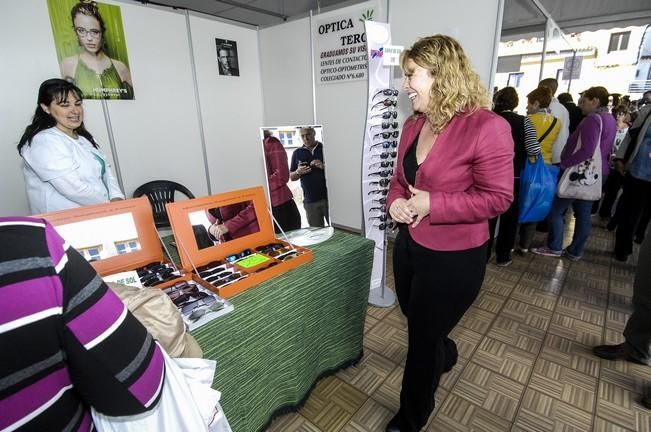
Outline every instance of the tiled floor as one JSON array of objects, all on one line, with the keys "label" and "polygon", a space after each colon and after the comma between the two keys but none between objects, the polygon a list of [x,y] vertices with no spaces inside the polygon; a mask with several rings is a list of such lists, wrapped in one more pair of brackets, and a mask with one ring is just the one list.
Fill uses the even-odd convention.
[{"label": "tiled floor", "polygon": [[[651,412],[637,403],[640,389],[645,379],[651,381],[651,368],[630,363],[603,361],[592,355],[590,349],[595,344],[621,342],[623,329],[630,312],[636,254],[626,265],[610,259],[614,235],[594,226],[583,261],[577,263],[562,259],[534,256],[517,256],[510,267],[502,268],[489,264],[482,292],[450,336],[458,343],[460,358],[453,370],[444,376],[436,395],[436,408],[427,426],[426,431],[601,431],[651,431]],[[363,359],[359,364],[320,381],[300,411],[275,419],[268,430],[273,432],[302,431],[382,431],[399,406],[399,391],[406,353],[406,324],[398,306],[384,309],[369,307],[366,321]],[[544,235],[538,234],[537,240],[542,243]]]}]

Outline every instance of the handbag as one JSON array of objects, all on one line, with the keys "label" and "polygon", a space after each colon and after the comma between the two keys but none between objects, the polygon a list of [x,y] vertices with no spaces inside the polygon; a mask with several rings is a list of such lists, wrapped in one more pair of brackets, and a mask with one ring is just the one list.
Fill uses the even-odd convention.
[{"label": "handbag", "polygon": [[520,189],[518,207],[519,223],[526,223],[542,221],[546,218],[551,208],[556,192],[556,183],[558,176],[559,168],[555,166],[545,164],[541,155],[536,158],[535,163],[526,162],[525,166],[520,177]]},{"label": "handbag", "polygon": [[214,361],[199,359],[173,359],[162,349],[165,363],[165,378],[160,399],[157,405],[150,410],[142,414],[117,417],[104,415],[91,407],[93,422],[98,432],[140,432],[144,431],[169,432],[187,431],[198,432],[232,432],[227,420],[219,404],[220,393],[210,388],[216,365]]},{"label": "handbag", "polygon": [[[590,201],[596,201],[601,198],[602,190],[602,168],[601,145],[601,135],[603,127],[601,116],[597,114],[600,125],[599,138],[592,157],[574,166],[570,167],[564,171],[559,182],[557,194],[560,198],[575,199]],[[574,152],[575,154],[582,146],[580,134]]]}]

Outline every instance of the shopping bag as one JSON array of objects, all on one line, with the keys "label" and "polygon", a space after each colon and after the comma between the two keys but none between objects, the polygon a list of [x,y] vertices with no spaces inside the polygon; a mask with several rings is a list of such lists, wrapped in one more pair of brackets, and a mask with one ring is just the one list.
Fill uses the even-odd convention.
[{"label": "shopping bag", "polygon": [[[600,199],[602,194],[602,159],[601,154],[600,141],[603,125],[600,115],[596,114],[600,124],[599,139],[597,143],[592,157],[574,166],[567,168],[563,173],[559,181],[557,194],[561,198],[585,200],[586,201],[596,201]],[[582,138],[580,134],[574,152],[575,154],[582,146]]]},{"label": "shopping bag", "polygon": [[[184,359],[178,363],[162,349],[165,361],[165,380],[160,399],[156,407],[146,413],[130,416],[113,417],[102,414],[91,408],[92,418],[97,430],[101,432],[140,432],[144,431],[171,432],[185,431],[210,432],[230,432],[230,428],[218,402],[220,392],[209,390],[215,366],[215,362],[199,359]],[[198,404],[196,398],[203,397],[202,404]],[[189,366],[189,374],[182,369]],[[211,404],[205,404],[206,400],[210,400]],[[213,371],[205,371],[211,367]]]},{"label": "shopping bag", "polygon": [[541,156],[538,156],[534,164],[527,161],[520,177],[519,214],[519,222],[524,223],[543,221],[547,216],[551,208],[556,191],[556,183],[559,171],[558,167],[551,165],[546,165]]}]

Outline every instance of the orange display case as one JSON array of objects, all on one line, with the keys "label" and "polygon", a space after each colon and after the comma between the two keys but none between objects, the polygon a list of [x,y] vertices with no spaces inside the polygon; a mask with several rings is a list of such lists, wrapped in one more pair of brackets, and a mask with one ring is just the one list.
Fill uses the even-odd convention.
[{"label": "orange display case", "polygon": [[[154,221],[149,200],[145,197],[123,200],[48,213],[35,216],[45,219],[53,225],[66,241],[88,258],[87,251],[93,249],[98,251],[98,258],[90,260],[90,264],[102,277],[121,272],[138,269],[152,263],[170,263],[169,259],[164,254]],[[159,284],[154,287],[164,288],[180,281],[191,279],[191,274],[181,271],[181,276]],[[128,248],[130,244],[137,245],[137,249],[120,254],[116,249],[121,245]]]},{"label": "orange display case", "polygon": [[[167,210],[183,270],[187,273],[191,273],[194,280],[223,297],[228,298],[240,292],[312,260],[313,256],[309,249],[292,245],[276,238],[271,219],[266,204],[263,187],[255,187],[195,199],[176,202],[167,204]],[[209,246],[200,247],[196,232],[197,222],[205,219],[206,226],[199,228],[208,230],[207,225],[214,222],[209,219],[208,213],[213,210],[221,210],[220,217],[227,210],[240,205],[244,212],[254,210],[257,224],[257,232],[253,219],[248,226],[249,232]],[[221,287],[216,287],[195,273],[195,269],[217,261],[222,261],[226,258],[248,249],[269,259],[257,265],[244,268],[235,263],[235,269],[248,276]],[[269,255],[256,251],[258,247],[273,243],[282,243],[285,247],[296,250],[298,254],[291,259],[279,260]],[[239,212],[234,218],[242,217]],[[268,267],[271,262],[275,262],[274,266]]]}]

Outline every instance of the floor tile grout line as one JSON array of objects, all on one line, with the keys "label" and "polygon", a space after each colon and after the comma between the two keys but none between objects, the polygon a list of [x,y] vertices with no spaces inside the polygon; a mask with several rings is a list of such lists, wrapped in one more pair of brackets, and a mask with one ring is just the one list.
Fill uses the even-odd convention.
[{"label": "floor tile grout line", "polygon": [[[518,402],[515,417],[517,419],[520,413],[525,395],[530,386],[531,378],[534,373],[536,365],[540,357],[545,345],[545,343],[549,336],[549,329],[551,326],[554,315],[556,311],[566,284],[569,273],[573,263],[570,262],[562,281],[561,287],[556,295],[556,299],[554,307],[551,313],[549,322],[545,330],[545,334],[541,343],[541,347],[534,360],[531,370],[521,397]],[[514,430],[516,422],[514,420],[511,430],[512,432]],[[563,260],[559,256],[558,260]]]}]

